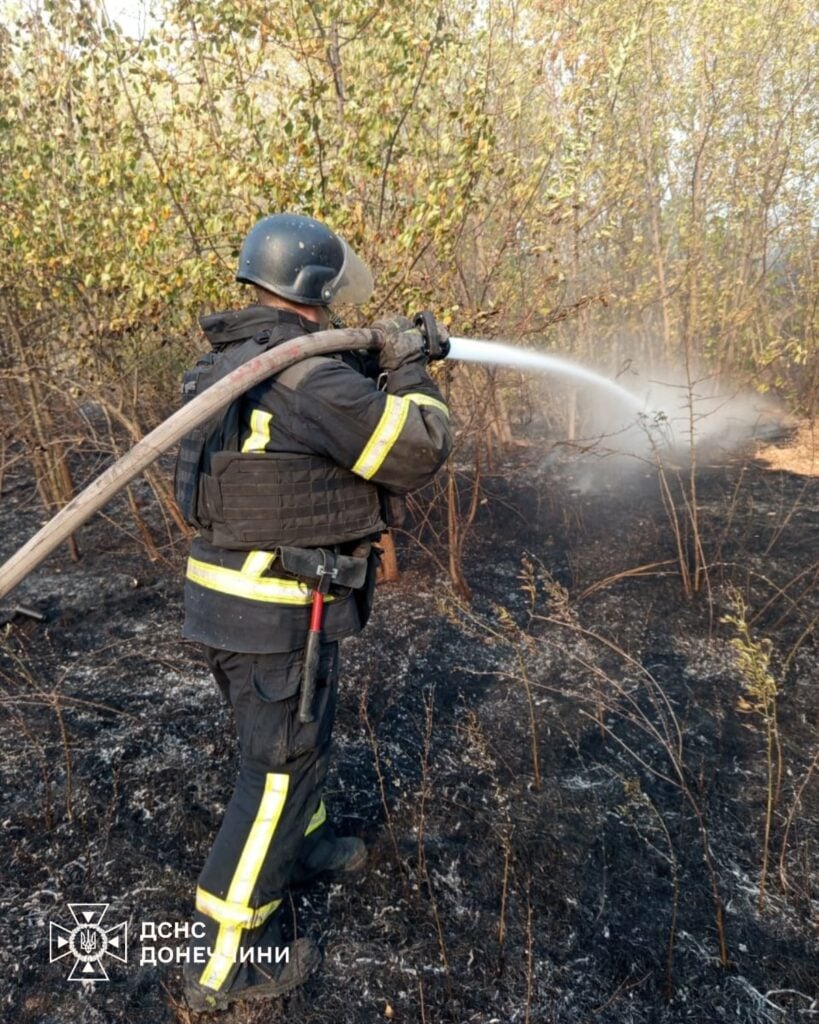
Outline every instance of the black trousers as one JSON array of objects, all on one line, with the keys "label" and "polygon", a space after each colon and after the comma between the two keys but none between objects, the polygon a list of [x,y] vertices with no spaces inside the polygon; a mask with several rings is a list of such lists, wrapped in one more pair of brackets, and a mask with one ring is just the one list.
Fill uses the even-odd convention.
[{"label": "black trousers", "polygon": [[305,870],[300,867],[316,844],[332,837],[321,796],[327,772],[338,685],[338,642],[322,644],[313,710],[315,721],[306,725],[298,721],[299,688],[302,670],[302,651],[257,656],[206,648],[207,658],[219,688],[234,710],[241,756],[239,774],[221,826],[198,881],[193,937],[189,947],[186,975],[204,988],[219,992],[253,983],[255,954],[265,950],[284,944],[281,932],[281,905],[289,882]]}]

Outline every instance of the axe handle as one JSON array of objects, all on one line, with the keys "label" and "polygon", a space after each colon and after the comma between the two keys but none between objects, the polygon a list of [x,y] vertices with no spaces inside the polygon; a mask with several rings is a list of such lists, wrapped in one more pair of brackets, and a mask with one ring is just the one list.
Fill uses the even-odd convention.
[{"label": "axe handle", "polygon": [[299,721],[304,724],[314,722],[313,707],[320,652],[320,643],[324,601],[323,594],[314,591],[310,625],[304,650],[304,659],[299,706]]}]

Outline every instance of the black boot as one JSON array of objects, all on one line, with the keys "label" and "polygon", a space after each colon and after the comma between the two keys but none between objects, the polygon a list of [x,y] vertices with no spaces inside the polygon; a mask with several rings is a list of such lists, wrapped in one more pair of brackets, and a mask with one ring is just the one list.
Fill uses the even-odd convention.
[{"label": "black boot", "polygon": [[247,969],[241,972],[241,985],[233,985],[225,991],[216,991],[200,985],[195,976],[186,970],[184,991],[189,1008],[196,1012],[214,1011],[227,1009],[230,1004],[239,1000],[248,1001],[279,997],[302,985],[318,966],[321,958],[318,948],[314,942],[307,938],[299,938],[290,944],[287,962],[277,965],[250,963],[244,965]]},{"label": "black boot", "polygon": [[341,879],[352,875],[362,870],[367,863],[367,849],[363,841],[356,837],[336,837],[331,834],[328,838],[317,841],[310,850],[308,855],[297,864],[291,878],[291,885],[306,885],[319,876],[324,875]]}]

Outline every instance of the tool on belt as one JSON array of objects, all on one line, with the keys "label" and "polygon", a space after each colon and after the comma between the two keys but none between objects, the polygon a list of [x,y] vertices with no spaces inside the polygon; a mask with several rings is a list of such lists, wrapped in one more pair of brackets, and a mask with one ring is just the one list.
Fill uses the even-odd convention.
[{"label": "tool on belt", "polygon": [[[339,570],[334,565],[327,567],[328,552],[321,548],[321,564],[316,567],[318,582],[313,592],[310,621],[304,652],[303,671],[299,707],[299,722],[309,723],[314,721],[313,706],[320,652],[320,642],[324,608],[324,598]],[[334,561],[334,556],[328,556]]]},{"label": "tool on belt", "polygon": [[306,583],[313,591],[309,628],[305,645],[298,716],[301,723],[314,722],[313,707],[320,656],[322,627],[325,597],[332,586],[354,589],[362,587],[366,580],[369,546],[364,556],[337,554],[324,548],[312,549],[284,546],[276,548],[277,559],[285,571]]}]

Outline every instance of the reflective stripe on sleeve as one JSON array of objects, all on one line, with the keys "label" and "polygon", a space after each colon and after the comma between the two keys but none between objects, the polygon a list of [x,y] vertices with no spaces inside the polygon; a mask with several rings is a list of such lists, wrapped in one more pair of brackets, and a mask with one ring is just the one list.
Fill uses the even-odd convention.
[{"label": "reflective stripe on sleeve", "polygon": [[[312,605],[313,591],[300,581],[274,577],[266,577],[259,575],[267,566],[260,569],[261,557],[254,563],[250,560],[267,555],[269,565],[273,557],[272,553],[252,552],[245,561],[242,571],[213,565],[190,557],[187,566],[187,578],[197,585],[225,594],[257,601],[299,606]],[[333,600],[332,595],[326,595],[325,602]]]},{"label": "reflective stripe on sleeve", "polygon": [[383,413],[375,429],[351,471],[366,479],[370,479],[380,468],[399,436],[409,413],[409,400],[388,394]]},{"label": "reflective stripe on sleeve", "polygon": [[417,405],[424,406],[429,406],[437,409],[442,412],[448,418],[450,414],[447,405],[442,401],[431,396],[421,393],[413,393],[402,396]]},{"label": "reflective stripe on sleeve", "polygon": [[[249,901],[284,807],[289,783],[289,776],[285,774],[267,773],[265,786],[254,821],[244,845],[228,891],[226,904],[246,906]],[[240,923],[225,922],[220,924],[212,954],[199,979],[201,986],[217,990],[222,987],[236,961],[244,925]]]}]

